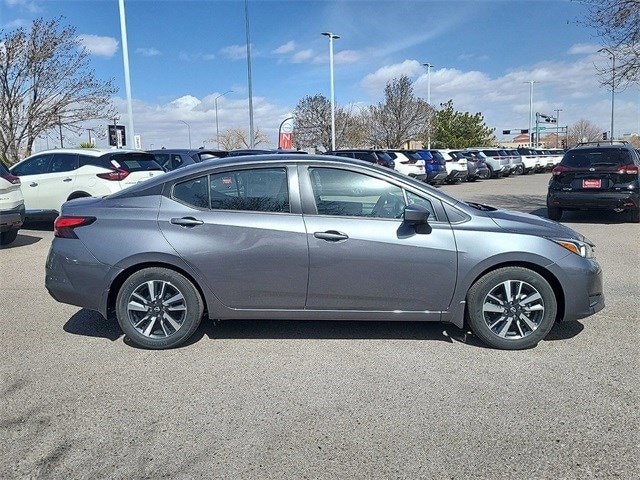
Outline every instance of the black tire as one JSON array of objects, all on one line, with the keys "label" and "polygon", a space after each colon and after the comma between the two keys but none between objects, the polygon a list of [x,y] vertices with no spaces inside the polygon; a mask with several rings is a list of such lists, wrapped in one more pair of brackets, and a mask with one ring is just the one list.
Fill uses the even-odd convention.
[{"label": "black tire", "polygon": [[[126,279],[119,290],[116,300],[116,313],[119,325],[127,337],[135,344],[145,348],[156,349],[164,349],[176,347],[187,341],[193,334],[200,324],[204,309],[203,301],[198,290],[191,281],[181,274],[171,269],[156,267],[139,270]],[[147,309],[135,311],[128,308],[131,298],[140,298],[139,296],[133,297],[134,292],[145,297],[145,287],[149,297],[157,299],[144,304],[138,304]],[[160,293],[152,296],[148,283],[153,282],[154,294],[156,287],[161,288],[164,295],[160,300]],[[182,299],[167,304],[167,299],[176,298],[177,294],[182,295]],[[170,314],[173,322],[165,321],[164,313]],[[136,328],[133,323],[138,323],[140,329]],[[171,325],[180,325],[176,329]],[[150,317],[146,322],[143,317]],[[148,326],[150,332],[145,334]]]},{"label": "black tire", "polygon": [[488,177],[486,178],[496,178],[494,172],[493,168],[489,165],[487,163],[488,171]]},{"label": "black tire", "polygon": [[633,223],[640,223],[640,207],[630,210],[630,221]]},{"label": "black tire", "polygon": [[83,198],[91,197],[91,195],[85,192],[74,192],[69,196],[67,200],[72,200],[76,199]]},{"label": "black tire", "polygon": [[552,220],[556,221],[560,221],[561,220],[563,211],[562,208],[553,206],[547,205],[547,217]]},{"label": "black tire", "polygon": [[0,245],[8,245],[14,242],[17,237],[18,231],[18,229],[14,229],[3,232],[0,233]]},{"label": "black tire", "polygon": [[[508,350],[532,348],[545,338],[555,322],[557,311],[557,301],[554,291],[546,279],[536,272],[522,267],[504,267],[488,273],[475,282],[469,290],[467,296],[467,322],[473,333],[489,347]],[[494,302],[490,300],[485,304],[490,293],[496,293],[492,298],[499,298],[499,291],[504,291],[504,313],[486,309],[485,305]],[[512,303],[507,301],[505,282],[510,281]],[[528,306],[537,307],[542,304],[542,310],[525,311]],[[523,314],[529,322],[522,321],[518,314]],[[540,295],[539,300],[535,298],[536,293]],[[496,309],[502,308],[495,302]],[[505,328],[504,336],[500,335]],[[534,301],[526,301],[532,297]]]}]

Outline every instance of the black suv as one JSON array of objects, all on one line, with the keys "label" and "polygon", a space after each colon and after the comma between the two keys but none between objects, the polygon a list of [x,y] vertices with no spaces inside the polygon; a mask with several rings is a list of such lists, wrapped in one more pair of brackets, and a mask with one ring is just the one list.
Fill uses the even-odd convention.
[{"label": "black suv", "polygon": [[162,166],[165,171],[169,171],[204,161],[213,158],[221,158],[227,156],[227,152],[223,150],[193,149],[157,149],[147,151],[155,156],[156,162]]},{"label": "black suv", "polygon": [[581,144],[565,153],[561,163],[553,169],[548,191],[547,202],[548,217],[553,220],[560,220],[563,210],[580,209],[611,209],[617,212],[629,211],[632,221],[636,223],[640,223],[640,155],[626,142],[590,142]]},{"label": "black suv", "polygon": [[354,149],[350,150],[342,150],[328,151],[324,154],[328,155],[339,156],[358,159],[364,161],[393,169],[395,168],[395,162],[389,154],[383,151],[361,150]]}]

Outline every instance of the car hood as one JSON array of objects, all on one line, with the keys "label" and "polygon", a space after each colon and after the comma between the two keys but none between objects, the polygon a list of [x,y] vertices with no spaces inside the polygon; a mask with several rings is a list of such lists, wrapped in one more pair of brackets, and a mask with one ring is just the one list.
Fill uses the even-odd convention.
[{"label": "car hood", "polygon": [[557,222],[529,214],[505,210],[497,210],[486,213],[498,227],[509,232],[516,233],[534,235],[545,237],[556,238],[574,239],[590,243],[586,237],[570,228]]}]

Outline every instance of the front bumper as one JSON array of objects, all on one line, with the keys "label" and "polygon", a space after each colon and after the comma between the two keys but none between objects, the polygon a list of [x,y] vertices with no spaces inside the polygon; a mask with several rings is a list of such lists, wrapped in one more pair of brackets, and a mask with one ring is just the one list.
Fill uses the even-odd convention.
[{"label": "front bumper", "polygon": [[561,321],[573,321],[593,315],[605,307],[605,299],[603,291],[602,270],[599,264],[594,259],[586,259],[574,254],[570,254],[551,268],[560,270],[555,273],[560,280],[564,291],[564,315]]},{"label": "front bumper", "polygon": [[640,207],[640,192],[636,191],[619,192],[601,191],[567,191],[549,190],[547,198],[547,204],[551,206],[562,208],[574,208],[578,209],[582,208],[597,209],[635,209]]},{"label": "front bumper", "polygon": [[8,210],[0,212],[0,232],[4,232],[20,228],[24,222],[25,216],[25,210],[24,203],[15,208]]}]

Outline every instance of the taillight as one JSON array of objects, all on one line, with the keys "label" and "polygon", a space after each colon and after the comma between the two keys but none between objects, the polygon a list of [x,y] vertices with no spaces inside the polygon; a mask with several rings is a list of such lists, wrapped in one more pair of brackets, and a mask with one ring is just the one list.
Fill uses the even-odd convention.
[{"label": "taillight", "polygon": [[58,216],[54,222],[54,236],[61,238],[78,238],[74,232],[74,229],[79,227],[88,225],[94,222],[96,219],[95,217],[81,216]]},{"label": "taillight", "polygon": [[564,166],[560,165],[559,165],[554,168],[553,167],[552,174],[554,176],[558,176],[570,170],[570,169]]},{"label": "taillight", "polygon": [[639,171],[638,167],[634,165],[625,165],[617,172],[620,174],[625,174],[636,175],[640,172]]},{"label": "taillight", "polygon": [[0,178],[2,178],[10,183],[14,184],[15,185],[20,185],[20,178],[9,173],[2,175],[0,175]]},{"label": "taillight", "polygon": [[129,175],[129,171],[118,169],[105,173],[96,174],[98,178],[113,181],[120,181],[125,179]]}]

